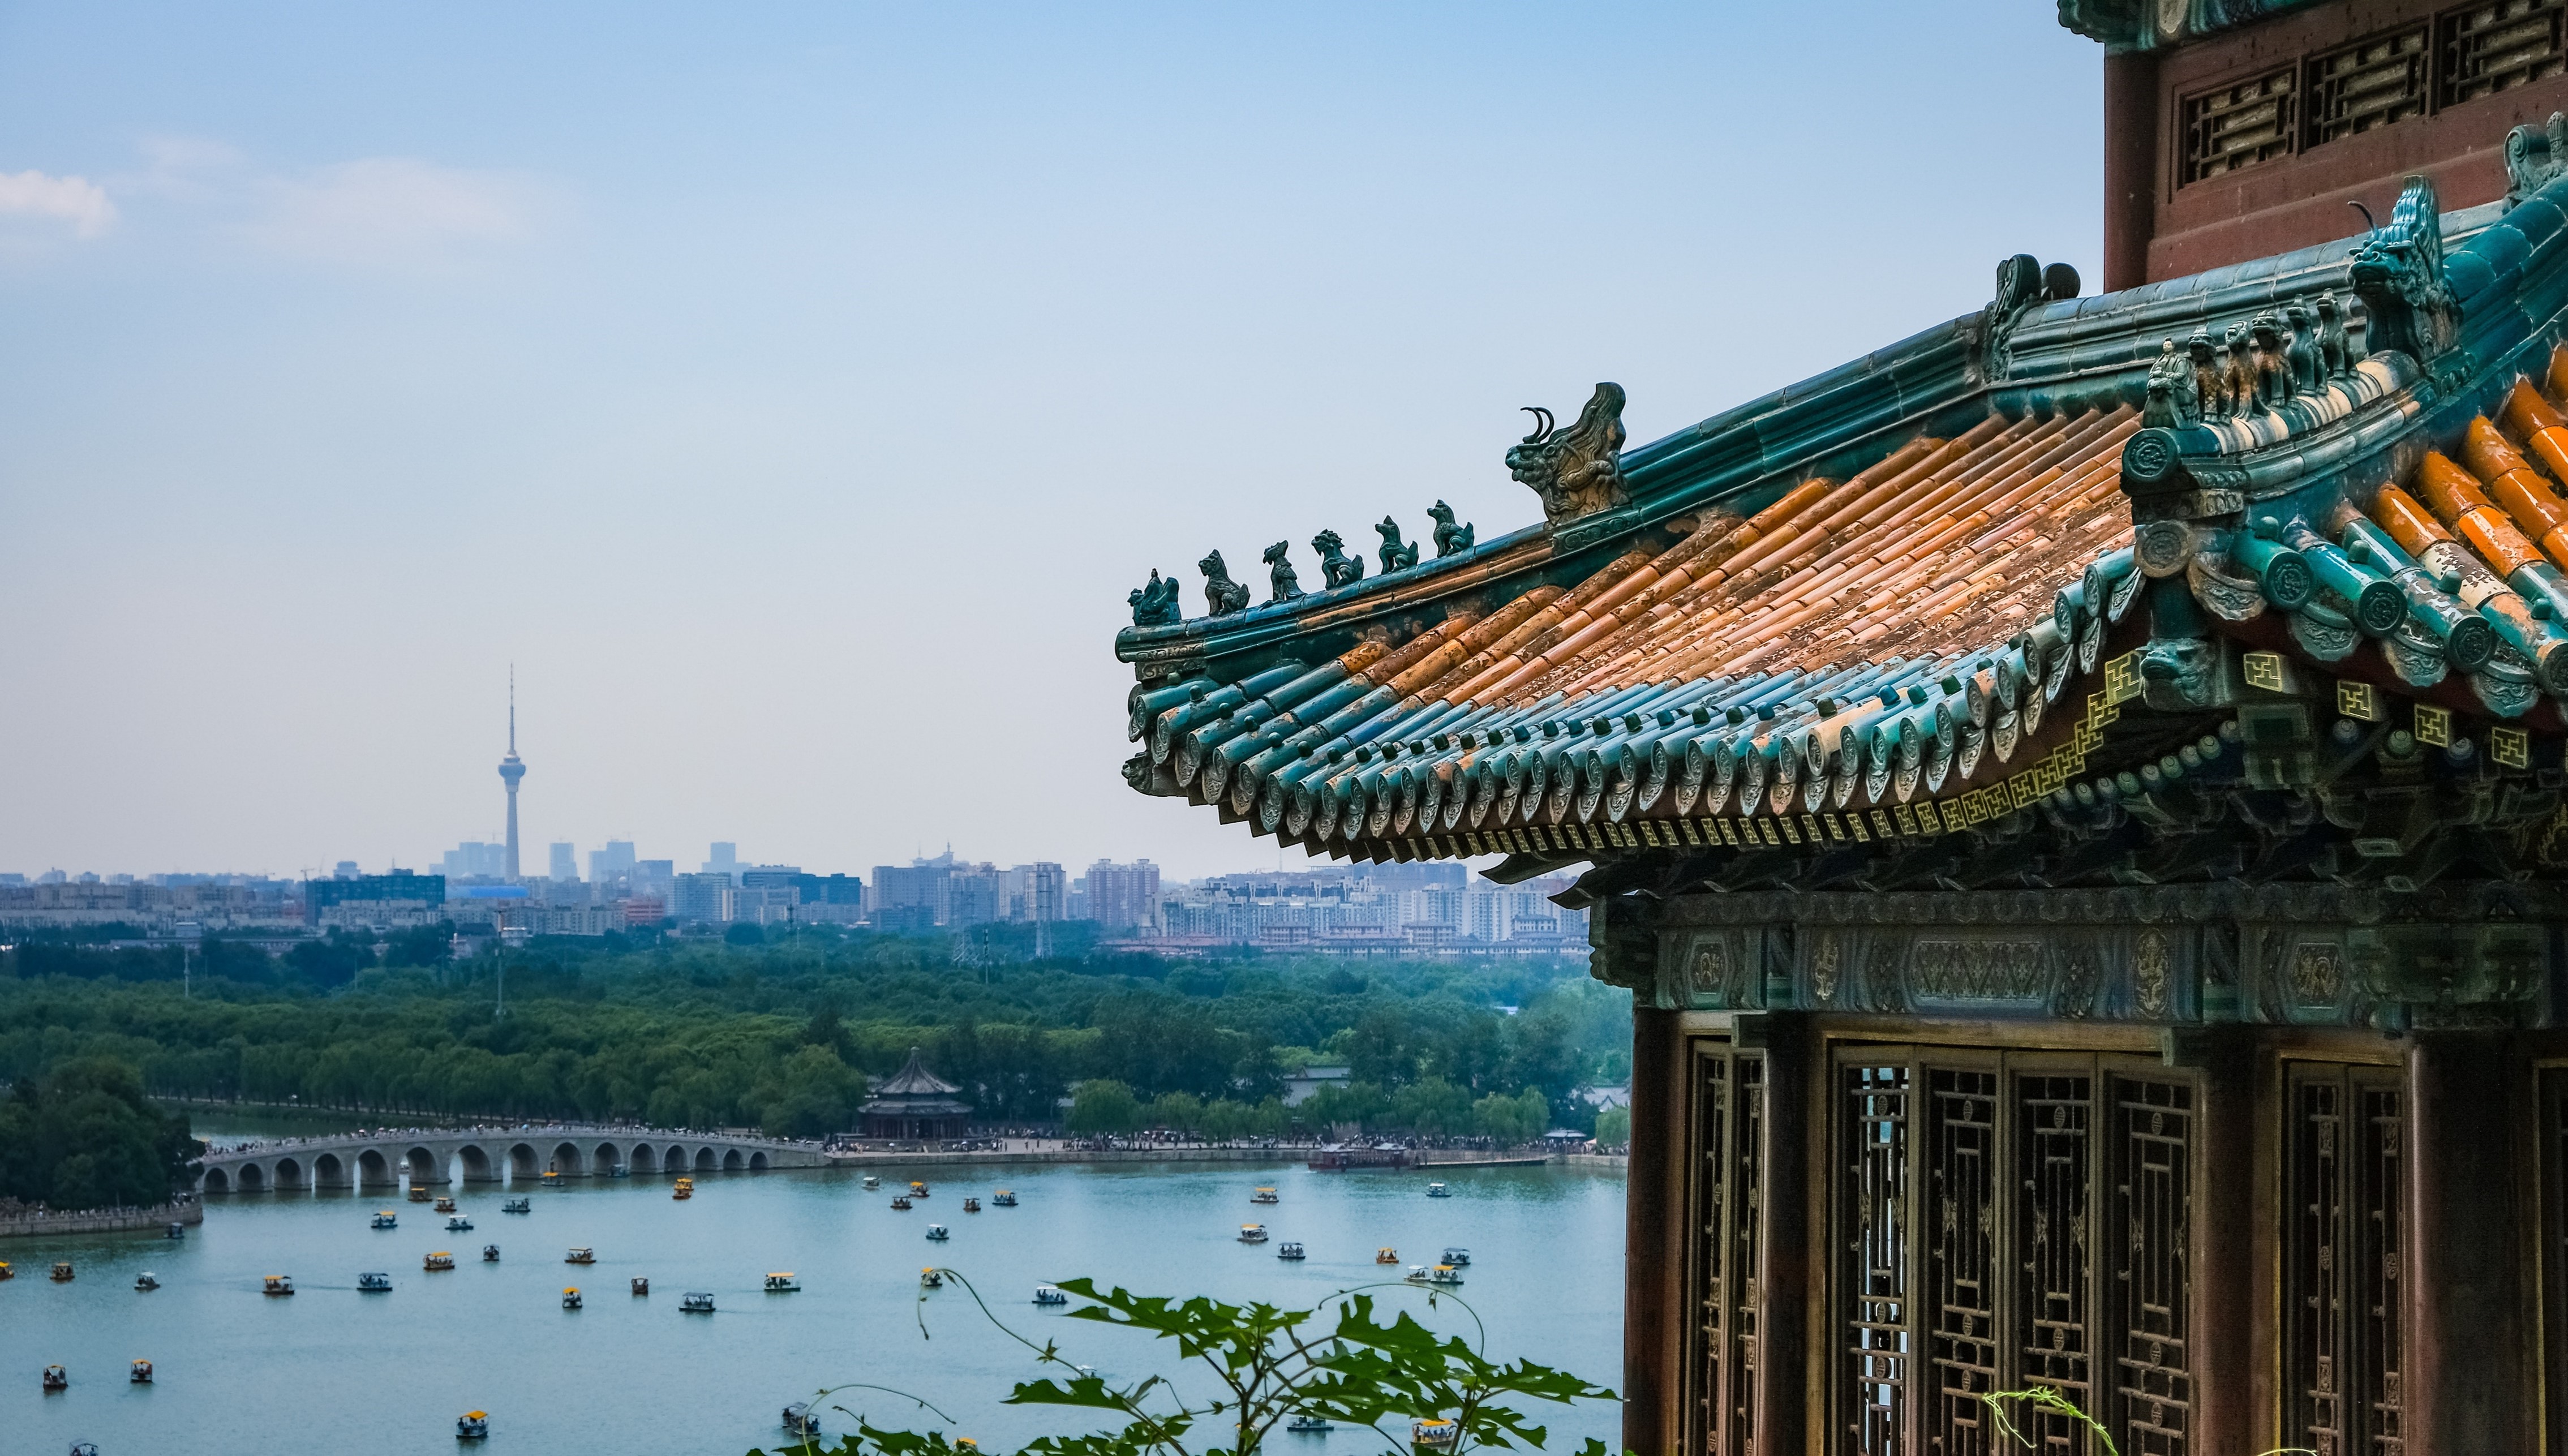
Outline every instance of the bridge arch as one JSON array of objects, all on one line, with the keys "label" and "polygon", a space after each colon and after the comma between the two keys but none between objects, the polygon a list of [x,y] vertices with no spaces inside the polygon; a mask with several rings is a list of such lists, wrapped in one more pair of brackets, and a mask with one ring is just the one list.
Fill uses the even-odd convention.
[{"label": "bridge arch", "polygon": [[444,1185],[451,1181],[445,1163],[428,1146],[416,1145],[406,1151],[404,1159],[410,1180],[415,1186]]},{"label": "bridge arch", "polygon": [[672,1144],[666,1150],[663,1163],[663,1171],[671,1173],[685,1173],[689,1167],[689,1161],[682,1147]]},{"label": "bridge arch", "polygon": [[641,1174],[657,1171],[659,1166],[651,1145],[644,1143],[637,1143],[633,1148],[627,1165],[634,1173]]},{"label": "bridge arch", "polygon": [[265,1188],[267,1181],[265,1170],[256,1162],[245,1162],[238,1165],[237,1186],[243,1192],[259,1191]]},{"label": "bridge arch", "polygon": [[534,1181],[543,1169],[540,1156],[530,1144],[519,1142],[510,1146],[507,1153],[511,1181]]},{"label": "bridge arch", "polygon": [[315,1188],[346,1188],[349,1181],[348,1167],[344,1159],[336,1152],[322,1152],[314,1158],[312,1166],[312,1183]]},{"label": "bridge arch", "polygon": [[764,1171],[769,1169],[770,1161],[768,1153],[762,1149],[753,1152],[750,1157],[748,1166],[751,1171]]},{"label": "bridge arch", "polygon": [[204,1173],[204,1191],[208,1193],[228,1193],[231,1189],[231,1179],[222,1167],[208,1167]]},{"label": "bridge arch", "polygon": [[711,1147],[700,1147],[696,1150],[694,1162],[696,1171],[709,1173],[717,1170],[716,1155]]},{"label": "bridge arch", "polygon": [[465,1143],[458,1148],[458,1157],[462,1166],[464,1181],[482,1183],[499,1181],[500,1175],[486,1150],[477,1143]]},{"label": "bridge arch", "polygon": [[395,1182],[390,1163],[379,1149],[369,1147],[357,1153],[356,1166],[360,1188],[369,1188],[389,1185]]},{"label": "bridge arch", "polygon": [[274,1171],[274,1184],[277,1190],[301,1189],[304,1185],[304,1170],[296,1159],[289,1157],[277,1160]]},{"label": "bridge arch", "polygon": [[567,1141],[556,1144],[550,1155],[550,1168],[564,1178],[584,1177],[586,1169],[582,1154],[576,1145]]},{"label": "bridge arch", "polygon": [[621,1163],[619,1149],[612,1143],[601,1142],[594,1149],[590,1166],[598,1176],[610,1176]]},{"label": "bridge arch", "polygon": [[738,1172],[745,1170],[746,1160],[741,1150],[736,1147],[726,1150],[722,1166],[725,1172]]}]

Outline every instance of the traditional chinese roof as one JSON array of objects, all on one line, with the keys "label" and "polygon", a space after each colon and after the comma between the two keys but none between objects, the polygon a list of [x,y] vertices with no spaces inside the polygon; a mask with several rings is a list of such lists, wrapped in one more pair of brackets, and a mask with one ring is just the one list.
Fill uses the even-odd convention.
[{"label": "traditional chinese roof", "polygon": [[2241,875],[2429,880],[2453,865],[2533,854],[2518,830],[2555,808],[2568,678],[2568,185],[2525,128],[2507,202],[2443,216],[2419,179],[2386,223],[2361,237],[2100,297],[2080,297],[2074,272],[2009,258],[1988,307],[1658,441],[1623,450],[1620,386],[1603,385],[1571,427],[1540,423],[1505,462],[1540,498],[1544,521],[1479,544],[1440,506],[1439,556],[1423,561],[1388,518],[1377,575],[1320,535],[1325,586],[1304,593],[1284,542],[1269,548],[1271,599],[1259,606],[1207,556],[1209,616],[1178,621],[1170,583],[1139,591],[1118,654],[1135,666],[1128,780],[1319,853],[1401,859],[1507,852],[1506,878],[1585,860],[1678,884],[2063,884]]},{"label": "traditional chinese roof", "polygon": [[912,1047],[902,1069],[874,1087],[875,1102],[888,1104],[885,1099],[946,1097],[959,1091],[960,1087],[937,1076],[924,1067],[919,1047]]}]

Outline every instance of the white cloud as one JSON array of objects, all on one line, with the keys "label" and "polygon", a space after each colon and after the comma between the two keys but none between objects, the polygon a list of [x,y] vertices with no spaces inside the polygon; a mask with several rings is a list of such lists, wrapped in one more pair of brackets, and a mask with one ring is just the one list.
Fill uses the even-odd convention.
[{"label": "white cloud", "polygon": [[118,211],[103,186],[77,175],[54,176],[33,169],[17,173],[0,173],[0,216],[28,216],[68,222],[76,236],[87,238],[102,235],[115,221]]},{"label": "white cloud", "polygon": [[295,257],[360,265],[418,266],[457,261],[470,254],[525,242],[536,234],[549,206],[542,190],[512,174],[446,167],[411,158],[375,156],[323,167],[296,178],[270,178],[258,184],[263,212],[242,230],[257,245]]}]

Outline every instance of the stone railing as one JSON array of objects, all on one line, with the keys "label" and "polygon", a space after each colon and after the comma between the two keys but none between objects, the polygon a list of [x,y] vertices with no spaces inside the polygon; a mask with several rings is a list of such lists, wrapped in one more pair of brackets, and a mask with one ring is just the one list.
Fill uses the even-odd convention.
[{"label": "stone railing", "polygon": [[202,1205],[192,1198],[183,1198],[167,1204],[146,1208],[125,1207],[63,1211],[40,1209],[14,1209],[0,1214],[0,1238],[75,1235],[151,1230],[158,1231],[172,1223],[201,1224],[203,1216]]}]

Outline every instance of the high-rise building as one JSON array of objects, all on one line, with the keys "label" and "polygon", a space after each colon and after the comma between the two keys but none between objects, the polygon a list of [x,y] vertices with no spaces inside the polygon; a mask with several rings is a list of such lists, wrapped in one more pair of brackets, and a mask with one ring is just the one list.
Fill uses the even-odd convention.
[{"label": "high-rise building", "polygon": [[341,860],[336,863],[333,877],[337,879],[353,879],[358,877],[360,872],[358,862],[353,860]]},{"label": "high-rise building", "polygon": [[517,754],[514,742],[513,669],[511,665],[509,677],[508,722],[508,749],[497,768],[507,791],[504,878],[512,882],[520,878],[518,811],[518,787],[526,769]]},{"label": "high-rise building", "polygon": [[1049,861],[1011,867],[1001,874],[999,918],[1015,922],[1054,922],[1067,918],[1068,881],[1063,866]]},{"label": "high-rise building", "polygon": [[610,839],[602,849],[591,852],[589,856],[590,882],[599,885],[609,885],[630,875],[636,864],[635,847],[632,841]]},{"label": "high-rise building", "polygon": [[742,868],[738,860],[736,842],[717,841],[711,844],[709,858],[701,867],[704,874],[724,874],[738,884]]},{"label": "high-rise building", "polygon": [[681,922],[729,923],[736,918],[739,892],[730,877],[724,874],[677,875],[673,894],[668,903],[668,914]]},{"label": "high-rise building", "polygon": [[549,848],[548,878],[557,881],[574,881],[578,880],[577,859],[574,843],[566,842],[553,842]]},{"label": "high-rise building", "polygon": [[1142,929],[1156,930],[1160,926],[1159,869],[1145,858],[1125,866],[1102,859],[1092,865],[1084,878],[1087,882],[1086,905],[1089,917],[1109,932]]}]

